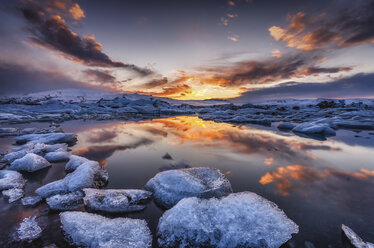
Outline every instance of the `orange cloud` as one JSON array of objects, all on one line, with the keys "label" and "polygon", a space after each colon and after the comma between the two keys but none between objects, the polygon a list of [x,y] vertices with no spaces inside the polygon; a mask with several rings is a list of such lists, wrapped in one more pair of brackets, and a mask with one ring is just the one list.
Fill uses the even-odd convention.
[{"label": "orange cloud", "polygon": [[81,20],[81,19],[85,18],[85,16],[84,12],[76,2],[69,10],[70,13],[73,19],[77,20]]},{"label": "orange cloud", "polygon": [[273,49],[272,52],[272,56],[277,58],[281,58],[283,56],[281,52],[277,49]]}]

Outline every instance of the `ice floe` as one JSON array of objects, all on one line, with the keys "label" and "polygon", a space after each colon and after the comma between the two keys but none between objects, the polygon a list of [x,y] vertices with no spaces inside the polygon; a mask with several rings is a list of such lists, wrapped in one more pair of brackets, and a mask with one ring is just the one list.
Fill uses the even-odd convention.
[{"label": "ice floe", "polygon": [[44,157],[47,161],[52,162],[59,162],[68,161],[70,156],[70,153],[65,151],[53,151],[55,152],[50,152],[45,155]]},{"label": "ice floe", "polygon": [[41,202],[42,200],[43,199],[39,196],[28,196],[30,197],[25,197],[21,199],[21,202],[23,206],[34,206]]},{"label": "ice floe", "polygon": [[84,201],[85,206],[91,210],[112,213],[124,213],[138,211],[145,209],[146,205],[145,204],[147,200],[151,198],[152,194],[151,192],[143,190],[121,189],[92,189],[88,188],[83,190],[85,194]]},{"label": "ice floe", "polygon": [[100,166],[98,162],[93,161],[89,161],[79,166],[74,172],[73,172],[66,175],[63,179],[52,182],[41,187],[36,190],[36,193],[40,196],[44,198],[57,194],[61,194],[73,192],[84,188],[97,187],[103,186],[108,180],[108,175],[106,170]]},{"label": "ice floe", "polygon": [[27,154],[21,158],[14,160],[11,164],[9,168],[9,170],[13,170],[22,171],[32,172],[46,168],[52,165],[44,158],[40,156],[33,153],[29,153]]},{"label": "ice floe", "polygon": [[65,170],[69,171],[73,171],[74,170],[79,166],[84,163],[89,161],[89,160],[83,157],[75,155],[71,155],[69,160],[65,166]]},{"label": "ice floe", "polygon": [[21,173],[17,172],[18,171],[6,170],[0,170],[0,190],[3,190],[15,188],[23,188],[26,182]]},{"label": "ice floe", "polygon": [[182,199],[188,197],[194,197],[194,196],[202,198],[219,197],[226,196],[232,192],[231,184],[221,172],[216,169],[205,168],[193,168],[173,170],[169,170],[161,172],[147,182],[145,188],[150,191],[153,192],[155,201],[158,205],[164,208],[169,208],[175,205]]},{"label": "ice floe", "polygon": [[111,219],[95,214],[74,211],[72,212],[66,212],[60,213],[60,217],[63,229],[75,245],[93,248],[105,247],[106,248],[116,248],[120,247],[135,248],[144,248],[151,247],[152,243],[152,236],[145,220],[125,218],[117,218]]},{"label": "ice floe", "polygon": [[57,194],[50,197],[46,198],[46,201],[51,210],[72,210],[76,209],[83,204],[83,193],[80,191],[75,191],[75,192],[64,194]]},{"label": "ice floe", "polygon": [[18,241],[27,241],[29,242],[38,238],[41,237],[42,231],[41,227],[38,224],[36,220],[36,216],[32,216],[32,217],[25,218],[21,223],[17,229],[15,235],[15,239]]},{"label": "ice floe", "polygon": [[22,144],[30,142],[36,143],[53,144],[60,143],[73,144],[77,141],[77,137],[76,134],[68,133],[48,133],[46,134],[29,134],[16,137],[15,140],[17,144]]},{"label": "ice floe", "polygon": [[166,211],[160,219],[157,231],[159,247],[216,247],[220,248],[233,247],[259,247],[278,248],[292,237],[292,234],[298,233],[298,226],[286,216],[284,212],[277,207],[277,205],[254,193],[249,192],[233,193],[226,197],[220,198],[202,199],[194,197],[181,200],[178,204],[171,209]]},{"label": "ice floe", "polygon": [[353,247],[358,248],[374,248],[374,244],[372,243],[366,242],[361,239],[352,229],[347,226],[343,224],[342,226],[342,230],[345,236],[349,241]]}]

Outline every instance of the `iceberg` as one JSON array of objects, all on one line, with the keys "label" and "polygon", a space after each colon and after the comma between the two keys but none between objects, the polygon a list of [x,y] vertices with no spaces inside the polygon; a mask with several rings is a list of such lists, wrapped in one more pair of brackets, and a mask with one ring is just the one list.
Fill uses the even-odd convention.
[{"label": "iceberg", "polygon": [[349,241],[353,247],[358,248],[374,248],[374,244],[368,242],[364,242],[352,229],[347,226],[343,224],[342,226],[342,230],[345,236]]},{"label": "iceberg", "polygon": [[9,170],[25,171],[30,172],[34,172],[48,167],[52,165],[44,158],[40,156],[33,153],[29,153],[24,156],[23,157],[12,162],[9,168]]},{"label": "iceberg", "polygon": [[152,236],[145,220],[125,218],[117,218],[111,219],[95,214],[74,211],[72,212],[66,212],[60,213],[60,216],[62,227],[66,234],[70,236],[75,245],[84,247],[97,248],[101,247],[110,248],[126,247],[129,248],[144,248],[151,247],[152,243]]},{"label": "iceberg", "polygon": [[161,172],[147,182],[145,188],[153,193],[156,204],[164,208],[170,208],[179,202],[182,198],[193,197],[206,198],[226,196],[232,192],[231,184],[219,170],[201,167],[202,168],[189,168],[185,169],[169,170]]},{"label": "iceberg", "polygon": [[103,190],[93,189],[88,188],[83,190],[85,194],[84,201],[84,205],[87,206],[90,210],[106,212],[111,213],[124,213],[144,210],[146,206],[145,204],[147,200],[151,198],[152,194],[151,192],[143,190],[121,189],[107,189]]},{"label": "iceberg", "polygon": [[86,188],[94,187],[94,188],[103,186],[108,180],[108,175],[106,170],[100,166],[98,162],[94,161],[89,161],[79,166],[79,167],[73,172],[66,175],[63,179],[52,182],[41,187],[36,190],[36,193],[43,198],[45,198],[57,194],[61,194],[68,193],[80,190]]},{"label": "iceberg", "polygon": [[290,219],[286,215],[277,205],[254,193],[250,192],[233,193],[226,197],[220,198],[202,199],[194,197],[181,200],[178,204],[171,209],[166,211],[160,219],[157,230],[158,238],[158,243],[160,247],[216,247],[220,248],[233,247],[260,247],[277,248],[290,239],[292,235],[298,233],[298,226]]}]

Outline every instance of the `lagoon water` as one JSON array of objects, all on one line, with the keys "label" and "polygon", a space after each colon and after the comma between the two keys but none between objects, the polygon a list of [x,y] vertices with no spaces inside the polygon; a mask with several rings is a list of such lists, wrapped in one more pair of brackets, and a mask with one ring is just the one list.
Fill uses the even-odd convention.
[{"label": "lagoon water", "polygon": [[[160,171],[169,168],[171,164],[185,163],[192,167],[204,166],[220,169],[231,182],[234,192],[252,191],[276,203],[300,228],[300,232],[283,247],[303,247],[306,241],[312,242],[315,247],[344,247],[344,241],[341,234],[341,224],[346,224],[354,230],[366,241],[374,242],[374,164],[373,160],[374,148],[374,133],[366,131],[357,132],[339,129],[337,136],[323,140],[318,140],[296,136],[292,133],[282,132],[273,127],[265,127],[253,125],[238,126],[233,124],[205,121],[195,116],[179,116],[134,122],[108,121],[70,121],[60,124],[64,132],[72,132],[78,134],[78,143],[72,147],[72,153],[80,155],[99,162],[106,167],[109,173],[109,183],[105,188],[118,188],[135,189],[142,188],[150,178]],[[50,211],[44,202],[34,208],[24,208],[19,201],[10,204],[0,197],[0,247],[25,247],[24,244],[8,243],[16,225],[24,218],[35,214],[39,215],[38,221],[44,229],[42,239],[28,246],[37,247],[54,243],[59,247],[69,247],[60,228],[58,213]],[[56,163],[50,168],[36,173],[24,175],[28,182],[26,188],[26,195],[33,195],[36,188],[65,176],[64,163]],[[164,212],[151,201],[143,212],[117,216],[145,219],[154,235],[154,242],[158,219]],[[0,138],[0,151],[6,151],[12,148],[13,137]],[[16,126],[27,127],[46,127],[49,123],[30,123]],[[171,154],[172,159],[162,158],[167,153]]]}]

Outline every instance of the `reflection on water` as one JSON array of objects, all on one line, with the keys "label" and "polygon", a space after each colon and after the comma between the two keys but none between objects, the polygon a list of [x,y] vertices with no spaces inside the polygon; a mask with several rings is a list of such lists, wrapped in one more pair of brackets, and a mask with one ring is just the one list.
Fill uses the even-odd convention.
[{"label": "reflection on water", "polygon": [[[264,128],[257,126],[235,126],[231,124],[202,120],[197,117],[186,117],[182,116],[149,121],[129,122],[67,122],[62,124],[63,130],[77,133],[79,141],[73,148],[73,153],[98,161],[107,167],[110,179],[108,188],[140,188],[159,171],[169,167],[204,166],[219,168],[231,182],[235,192],[244,191],[253,191],[278,204],[300,227],[300,233],[291,240],[289,245],[295,247],[303,247],[305,241],[312,241],[316,247],[341,247],[340,225],[343,223],[351,227],[367,240],[374,242],[374,214],[372,210],[374,203],[374,165],[371,161],[374,153],[373,136],[362,131],[359,139],[355,133],[347,131],[339,131],[335,138],[322,141],[299,137],[270,128]],[[147,220],[154,233],[162,211],[151,202],[144,212],[127,215],[134,218],[142,218]],[[54,166],[32,186],[33,190],[43,182],[50,181],[64,176],[63,169],[56,170]],[[29,213],[19,210],[18,221]],[[166,153],[171,154],[172,160],[162,159]],[[2,208],[2,215],[11,210]],[[61,240],[54,239],[54,243],[63,244]]]}]

